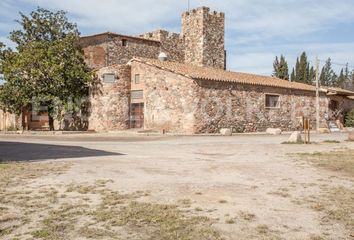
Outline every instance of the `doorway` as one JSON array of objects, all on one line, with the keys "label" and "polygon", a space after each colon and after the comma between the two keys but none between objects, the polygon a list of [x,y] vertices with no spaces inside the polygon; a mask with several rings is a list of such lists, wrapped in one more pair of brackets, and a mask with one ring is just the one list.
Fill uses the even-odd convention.
[{"label": "doorway", "polygon": [[143,128],[144,120],[144,103],[133,103],[131,104],[130,115],[130,128]]}]

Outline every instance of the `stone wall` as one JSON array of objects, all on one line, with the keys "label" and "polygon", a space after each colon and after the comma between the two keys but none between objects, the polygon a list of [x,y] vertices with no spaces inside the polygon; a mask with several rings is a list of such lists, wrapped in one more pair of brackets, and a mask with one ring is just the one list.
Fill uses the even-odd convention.
[{"label": "stone wall", "polygon": [[[129,128],[129,115],[130,93],[131,70],[129,65],[115,65],[103,68],[102,68],[96,72],[97,76],[97,80],[94,86],[90,90],[90,102],[91,104],[89,118],[89,128],[97,131],[116,130],[123,130]],[[112,83],[107,83],[103,82],[103,73],[114,73],[116,77],[115,81]]]},{"label": "stone wall", "polygon": [[197,9],[186,12],[182,15],[182,33],[173,33],[163,30],[159,30],[142,34],[137,37],[120,35],[109,32],[80,38],[80,45],[83,49],[87,63],[91,68],[96,69],[116,64],[126,64],[134,57],[157,58],[160,52],[165,52],[168,56],[169,60],[183,63],[188,63],[197,65],[224,69],[225,65],[225,59],[224,26],[225,18],[224,13],[212,12],[206,7],[202,7]]},{"label": "stone wall", "polygon": [[327,96],[327,101],[328,107],[330,104],[331,99],[337,103],[337,112],[336,110],[334,111],[331,109],[329,107],[327,111],[329,118],[330,121],[335,121],[339,120],[343,125],[344,123],[345,114],[353,109],[354,109],[354,100],[352,100],[346,97],[346,96],[337,95]]},{"label": "stone wall", "polygon": [[194,132],[194,110],[192,106],[197,104],[197,100],[194,95],[196,85],[191,79],[141,63],[133,61],[132,64],[132,76],[139,73],[141,79],[144,83],[143,92],[144,90],[144,129],[155,130],[178,133],[186,133],[190,134]]},{"label": "stone wall", "polygon": [[206,7],[202,7],[197,9],[186,12],[182,15],[182,36],[184,40],[185,50],[185,63],[189,63],[197,65],[217,68],[221,69],[225,69],[225,61],[224,24],[225,18],[224,13],[214,12],[210,12],[210,9]]},{"label": "stone wall", "polygon": [[21,125],[20,117],[15,115],[8,112],[4,112],[4,111],[0,109],[0,131],[2,131],[18,129],[22,126]]},{"label": "stone wall", "polygon": [[[145,116],[144,129],[163,130],[176,133],[218,133],[221,128],[232,128],[234,132],[259,132],[271,127],[280,128],[285,131],[297,130],[302,128],[302,116],[310,118],[313,130],[316,122],[315,92],[233,83],[201,80],[195,80],[164,70],[138,62],[132,62],[132,75],[139,74],[144,82],[143,91],[144,89]],[[326,124],[325,115],[328,111],[328,98],[324,93],[320,94],[320,122],[322,126]],[[265,101],[267,94],[280,96],[280,108],[266,108]]]},{"label": "stone wall", "polygon": [[[315,99],[315,92],[299,91],[286,89],[224,82],[197,80],[198,86],[196,94],[200,100],[195,115],[195,133],[217,133],[220,128],[232,128],[234,132],[251,132],[264,131],[268,128],[280,128],[283,130],[294,130],[301,129],[302,120],[302,116],[309,117],[311,120],[313,128],[315,127],[316,116]],[[265,103],[266,94],[274,94],[280,96],[280,108],[266,108]],[[327,109],[327,99],[324,94],[321,94],[320,101],[320,115],[323,124],[324,120],[324,114]]]},{"label": "stone wall", "polygon": [[176,33],[172,33],[164,30],[157,30],[157,31],[145,33],[139,36],[148,39],[159,41],[161,44],[160,51],[165,52],[167,55],[170,61],[174,61],[183,63],[184,61],[184,43],[183,39],[180,34]]},{"label": "stone wall", "polygon": [[[131,37],[127,36],[113,35],[108,34],[104,35],[100,35],[92,37],[87,37],[81,38],[80,43],[83,49],[85,55],[85,59],[88,66],[94,69],[98,69],[104,67],[117,64],[125,64],[131,60],[134,57],[157,58],[160,51],[160,42],[136,38]],[[126,46],[123,46],[123,40],[126,41]]]}]

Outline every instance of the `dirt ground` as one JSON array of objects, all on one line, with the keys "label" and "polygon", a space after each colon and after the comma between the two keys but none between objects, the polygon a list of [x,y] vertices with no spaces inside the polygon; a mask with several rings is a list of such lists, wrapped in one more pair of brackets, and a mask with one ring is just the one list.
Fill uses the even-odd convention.
[{"label": "dirt ground", "polygon": [[330,239],[354,239],[354,143],[345,141],[346,134],[314,135],[312,145],[292,144],[283,144],[290,135],[271,136],[265,135],[239,135],[230,137],[210,136],[118,136],[110,134],[44,136],[0,135],[0,239],[237,239],[307,239],[311,240]]}]

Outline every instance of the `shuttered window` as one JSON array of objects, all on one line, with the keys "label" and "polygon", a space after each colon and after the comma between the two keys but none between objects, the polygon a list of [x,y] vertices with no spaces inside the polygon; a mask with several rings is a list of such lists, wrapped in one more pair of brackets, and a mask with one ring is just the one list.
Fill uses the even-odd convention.
[{"label": "shuttered window", "polygon": [[113,73],[107,73],[103,75],[103,82],[108,83],[113,83],[115,80],[115,74]]},{"label": "shuttered window", "polygon": [[141,90],[135,90],[137,91],[132,91],[131,94],[131,98],[134,99],[143,99],[143,91]]}]

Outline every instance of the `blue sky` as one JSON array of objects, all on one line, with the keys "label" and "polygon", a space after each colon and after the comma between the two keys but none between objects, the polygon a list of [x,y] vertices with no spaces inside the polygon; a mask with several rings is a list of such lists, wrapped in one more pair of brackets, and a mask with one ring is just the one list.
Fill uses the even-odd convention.
[{"label": "blue sky", "polygon": [[[322,60],[331,57],[333,62],[354,64],[354,0],[236,0],[190,0],[191,7],[208,6],[213,10],[222,11],[226,13],[226,48],[228,52],[228,69],[230,70],[270,75],[272,71],[272,63],[276,55],[284,54],[290,65],[294,64],[297,56],[303,51],[307,52],[312,62],[317,54]],[[26,14],[38,6],[54,10],[64,10],[68,12],[69,19],[77,23],[82,35],[94,34],[99,32],[110,31],[126,34],[137,35],[143,32],[158,29],[166,29],[171,31],[180,32],[180,14],[187,9],[188,4],[187,0],[87,0],[0,0],[0,40],[11,47],[11,44],[7,38],[9,32],[18,26],[14,20],[19,18],[18,12],[22,11]]]}]

